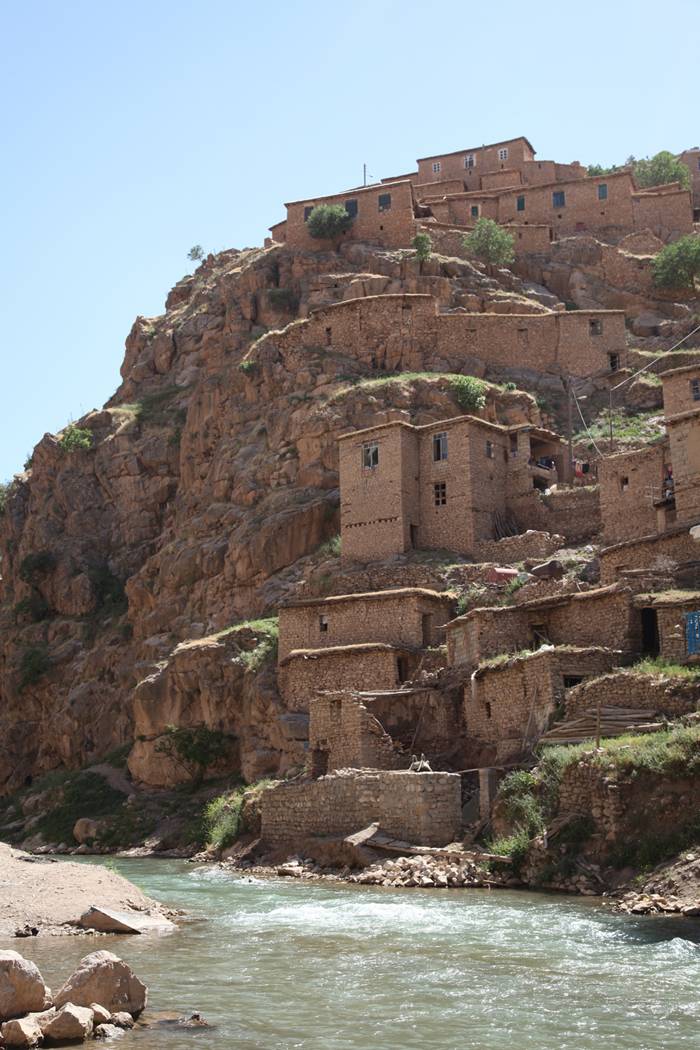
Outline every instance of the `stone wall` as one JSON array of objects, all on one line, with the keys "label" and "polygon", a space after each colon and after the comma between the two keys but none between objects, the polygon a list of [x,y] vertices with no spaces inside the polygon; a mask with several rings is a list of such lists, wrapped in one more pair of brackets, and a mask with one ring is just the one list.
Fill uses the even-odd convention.
[{"label": "stone wall", "polygon": [[694,388],[694,383],[700,380],[700,364],[692,364],[686,367],[669,369],[661,374],[664,410],[666,417],[671,417],[675,415],[700,408],[700,398],[695,397]]},{"label": "stone wall", "polygon": [[264,792],[261,797],[262,839],[267,847],[296,849],[306,837],[347,835],[378,821],[382,831],[394,837],[420,845],[443,846],[459,837],[461,825],[461,779],[457,774],[392,771],[345,770],[314,780],[283,783]]},{"label": "stone wall", "polygon": [[674,482],[675,508],[675,517],[678,522],[687,522],[692,525],[700,523],[700,411],[694,411],[667,420],[667,425]]},{"label": "stone wall", "polygon": [[667,441],[659,444],[631,452],[605,457],[599,461],[598,470],[603,537],[606,543],[650,534],[656,530],[658,514],[653,502],[661,498],[665,467],[671,459]]},{"label": "stone wall", "polygon": [[592,679],[567,691],[565,700],[566,718],[576,718],[589,711],[595,711],[598,702],[605,707],[635,708],[652,711],[659,715],[675,718],[697,709],[700,702],[700,686],[697,682],[679,677],[673,678],[640,673],[628,669]]},{"label": "stone wall", "polygon": [[529,559],[545,559],[563,546],[565,541],[564,536],[546,531],[529,530],[518,535],[505,537],[499,540],[481,541],[476,548],[476,555],[480,561],[507,565]]},{"label": "stone wall", "polygon": [[692,200],[690,191],[671,186],[633,194],[632,200],[634,227],[638,229],[649,229],[663,241],[673,241],[694,231]]},{"label": "stone wall", "polygon": [[481,188],[481,178],[483,174],[495,171],[521,169],[526,163],[534,160],[535,154],[527,139],[521,137],[511,140],[424,158],[418,160],[418,178],[422,183],[437,179],[459,179],[470,190]]},{"label": "stone wall", "polygon": [[347,691],[323,694],[310,702],[309,749],[311,754],[312,774],[319,775],[347,768],[395,769],[404,761],[399,750],[394,748],[391,737],[359,697]]},{"label": "stone wall", "polygon": [[606,585],[616,582],[623,571],[652,568],[674,568],[679,563],[696,559],[700,556],[700,544],[693,540],[687,527],[677,528],[662,535],[648,535],[634,541],[621,543],[605,548],[600,552],[601,584]]}]

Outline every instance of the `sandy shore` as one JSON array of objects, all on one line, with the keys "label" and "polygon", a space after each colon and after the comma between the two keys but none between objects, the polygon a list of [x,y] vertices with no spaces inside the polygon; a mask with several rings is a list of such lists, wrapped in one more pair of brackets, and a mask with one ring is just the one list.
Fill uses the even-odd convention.
[{"label": "sandy shore", "polygon": [[92,906],[159,916],[170,914],[166,908],[145,895],[126,879],[102,866],[92,866],[41,856],[34,856],[0,843],[0,937],[13,936],[18,929],[36,927],[41,933],[66,934],[74,932],[74,925],[82,914]]}]

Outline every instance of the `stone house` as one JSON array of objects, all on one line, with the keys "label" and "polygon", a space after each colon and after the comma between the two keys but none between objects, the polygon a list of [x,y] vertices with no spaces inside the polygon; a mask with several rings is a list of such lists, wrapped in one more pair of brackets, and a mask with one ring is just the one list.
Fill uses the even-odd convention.
[{"label": "stone house", "polygon": [[691,189],[695,221],[700,221],[700,147],[693,147],[682,152],[677,158],[688,167],[691,177]]},{"label": "stone house", "polygon": [[696,524],[700,519],[700,365],[691,365],[662,373],[666,432],[666,437],[655,445],[631,452],[603,458],[599,465],[600,499],[604,541],[608,544],[664,532],[678,523]]},{"label": "stone house", "polygon": [[281,606],[279,612],[279,660],[281,664],[293,651],[326,649],[334,647],[382,643],[400,649],[418,650],[439,644],[443,636],[442,628],[450,617],[452,602],[447,595],[421,588],[404,588],[392,590],[296,600]]},{"label": "stone house", "polygon": [[550,720],[563,703],[567,690],[609,670],[619,662],[620,653],[596,647],[555,646],[547,645],[534,652],[516,654],[504,661],[482,663],[464,684],[463,695],[465,729],[471,748],[489,749],[480,759],[492,766],[514,761],[526,755],[549,726]]},{"label": "stone house", "polygon": [[523,314],[440,312],[438,299],[426,294],[385,294],[350,299],[312,310],[308,318],[262,336],[256,343],[254,353],[263,359],[267,351],[327,348],[356,359],[369,368],[384,371],[472,371],[480,365],[501,371],[528,369],[545,373],[587,377],[623,367],[626,359],[625,314],[620,310],[585,310]]},{"label": "stone house", "polygon": [[406,180],[356,188],[337,194],[286,203],[287,217],[285,223],[278,223],[271,227],[270,231],[274,240],[283,242],[293,248],[317,251],[334,247],[331,243],[312,238],[308,232],[306,225],[309,216],[314,207],[321,204],[342,205],[354,220],[352,226],[341,236],[340,241],[360,241],[391,248],[408,247],[415,233],[415,203],[411,181]]},{"label": "stone house", "polygon": [[462,416],[421,426],[398,420],[341,436],[339,440],[339,463],[341,498],[342,558],[364,562],[383,558],[414,548],[445,549],[477,557],[480,545],[496,539],[516,507],[521,518],[527,517],[527,502],[537,498],[535,491],[569,479],[565,446],[559,436],[529,425],[506,427],[472,416]]},{"label": "stone house", "polygon": [[293,650],[278,663],[278,683],[288,709],[296,711],[308,711],[311,698],[320,690],[395,690],[415,673],[420,658],[415,649],[378,642],[368,642],[322,648]]},{"label": "stone house", "polygon": [[551,161],[535,159],[535,150],[527,138],[521,136],[513,139],[419,159],[417,181],[418,186],[430,188],[430,184],[458,181],[465,190],[479,190],[505,186],[524,185],[534,185],[545,182],[585,177],[587,171],[580,163],[560,164]]},{"label": "stone house", "polygon": [[642,652],[642,619],[639,609],[633,606],[633,592],[628,588],[617,584],[577,593],[532,600],[515,606],[476,608],[447,624],[448,662],[450,666],[464,665],[475,669],[484,661],[503,654],[538,649],[543,643],[557,646],[570,645],[583,648],[600,647],[622,653],[621,661]]},{"label": "stone house", "polygon": [[633,601],[633,607],[639,617],[642,633],[640,651],[642,655],[658,656],[670,662],[686,663],[691,657],[697,659],[700,652],[694,645],[700,623],[700,591],[662,591],[650,594],[638,594]]},{"label": "stone house", "polygon": [[626,574],[647,571],[677,570],[678,566],[697,560],[700,556],[700,543],[693,539],[688,525],[677,525],[659,534],[653,532],[644,536],[628,540],[603,548],[599,553],[601,584],[607,585],[621,580]]}]

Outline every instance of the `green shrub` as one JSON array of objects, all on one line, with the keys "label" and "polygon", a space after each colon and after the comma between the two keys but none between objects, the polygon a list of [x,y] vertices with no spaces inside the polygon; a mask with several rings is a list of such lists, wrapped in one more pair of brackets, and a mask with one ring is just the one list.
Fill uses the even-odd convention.
[{"label": "green shrub", "polygon": [[90,450],[93,446],[93,436],[92,431],[70,424],[63,432],[58,442],[59,446],[63,452],[70,453],[83,450]]},{"label": "green shrub", "polygon": [[168,757],[185,771],[194,785],[200,785],[208,769],[222,759],[229,751],[232,740],[231,736],[220,731],[211,729],[203,724],[192,727],[183,727],[170,724],[166,726],[163,734],[156,744],[155,751]]},{"label": "green shrub", "polygon": [[313,208],[307,220],[307,228],[310,236],[316,239],[336,241],[352,226],[354,220],[342,205],[334,205],[322,204]]},{"label": "green shrub", "polygon": [[247,375],[251,375],[255,373],[258,369],[258,365],[255,361],[248,359],[241,361],[238,367],[243,373]]},{"label": "green shrub", "polygon": [[46,646],[26,647],[22,653],[19,665],[19,690],[21,691],[40,680],[48,672],[50,665],[50,660]]},{"label": "green shrub", "polygon": [[631,670],[638,673],[664,675],[694,679],[700,676],[700,665],[684,665],[678,664],[661,657],[646,657],[632,666]]},{"label": "green shrub", "polygon": [[429,260],[432,252],[433,244],[429,235],[423,231],[416,234],[411,243],[412,248],[415,250],[416,256],[421,268],[423,263]]},{"label": "green shrub", "polygon": [[76,774],[70,774],[65,780],[60,800],[56,806],[43,814],[33,829],[41,834],[46,842],[74,845],[73,828],[77,820],[87,815],[92,819],[98,819],[113,813],[122,807],[126,797],[123,793],[111,787],[107,781],[99,774],[87,772],[80,772]]},{"label": "green shrub", "polygon": [[511,392],[517,390],[517,386],[515,382],[509,381],[504,384],[503,390],[507,392]]},{"label": "green shrub", "polygon": [[45,598],[37,591],[33,591],[31,595],[16,603],[14,607],[14,612],[17,617],[22,617],[26,616],[34,622],[40,622],[48,618],[51,614],[51,610],[49,605]]},{"label": "green shrub", "polygon": [[96,603],[96,612],[108,612],[119,616],[126,611],[128,603],[123,581],[113,574],[108,565],[105,563],[89,568],[88,573]]},{"label": "green shrub", "polygon": [[204,835],[207,846],[218,849],[224,849],[233,844],[239,833],[241,811],[243,804],[243,787],[231,793],[222,795],[212,800],[206,807],[204,813]]},{"label": "green shrub", "polygon": [[42,551],[30,553],[22,559],[19,569],[19,576],[21,580],[27,583],[34,583],[37,579],[46,575],[52,571],[56,565],[56,560],[54,555],[48,550],[42,550]]},{"label": "green shrub", "polygon": [[202,245],[196,244],[188,251],[187,256],[188,260],[193,261],[199,262],[203,260],[204,256],[204,251]]},{"label": "green shrub", "polygon": [[337,535],[325,541],[318,549],[318,554],[327,557],[339,557],[341,553],[341,539],[340,535]]},{"label": "green shrub", "polygon": [[506,266],[514,260],[514,237],[493,220],[486,218],[479,218],[473,230],[463,238],[463,246],[467,252],[485,263],[495,266]]},{"label": "green shrub", "polygon": [[[513,873],[518,874],[526,858],[530,844],[530,837],[525,829],[518,829],[511,835],[492,840],[486,844],[486,849],[493,854],[510,857]],[[490,867],[494,866],[493,862],[490,862]]]},{"label": "green shrub", "polygon": [[687,166],[680,161],[670,151],[661,151],[650,158],[642,158],[638,160],[631,158],[635,181],[640,188],[646,188],[675,182],[679,182],[683,188],[690,189],[690,172]]},{"label": "green shrub", "polygon": [[453,378],[450,383],[451,392],[455,400],[461,409],[466,412],[474,412],[483,408],[486,401],[486,384],[475,377],[463,375],[458,375]]},{"label": "green shrub", "polygon": [[696,278],[700,276],[700,235],[687,235],[670,244],[665,245],[653,260],[652,269],[654,283],[658,286],[662,287],[694,289]]},{"label": "green shrub", "polygon": [[599,176],[612,174],[620,170],[619,165],[614,165],[606,167],[599,164],[592,164],[587,166],[587,172],[589,176]]}]

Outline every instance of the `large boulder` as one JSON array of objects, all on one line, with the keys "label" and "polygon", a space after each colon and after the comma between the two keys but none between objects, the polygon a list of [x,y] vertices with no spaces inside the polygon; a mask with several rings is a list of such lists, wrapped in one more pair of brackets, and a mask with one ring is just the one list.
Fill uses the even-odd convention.
[{"label": "large boulder", "polygon": [[0,1021],[14,1018],[32,1011],[41,1011],[51,1005],[51,993],[35,964],[25,959],[14,950],[0,951]]},{"label": "large boulder", "polygon": [[42,1041],[43,1035],[41,1025],[35,1016],[30,1015],[25,1017],[8,1021],[2,1024],[1,1029],[3,1044],[8,1047],[35,1047]]},{"label": "large boulder", "polygon": [[67,1003],[44,1025],[42,1029],[45,1040],[49,1042],[74,1042],[86,1040],[93,1032],[94,1015],[93,1010],[87,1007],[77,1006],[72,1003]]},{"label": "large boulder", "polygon": [[55,996],[54,1003],[58,1008],[68,1003],[89,1007],[91,1003],[98,1002],[113,1013],[125,1011],[137,1016],[144,1008],[147,1001],[147,988],[134,974],[130,967],[116,955],[108,951],[97,951],[82,959],[77,970],[72,974]]}]

